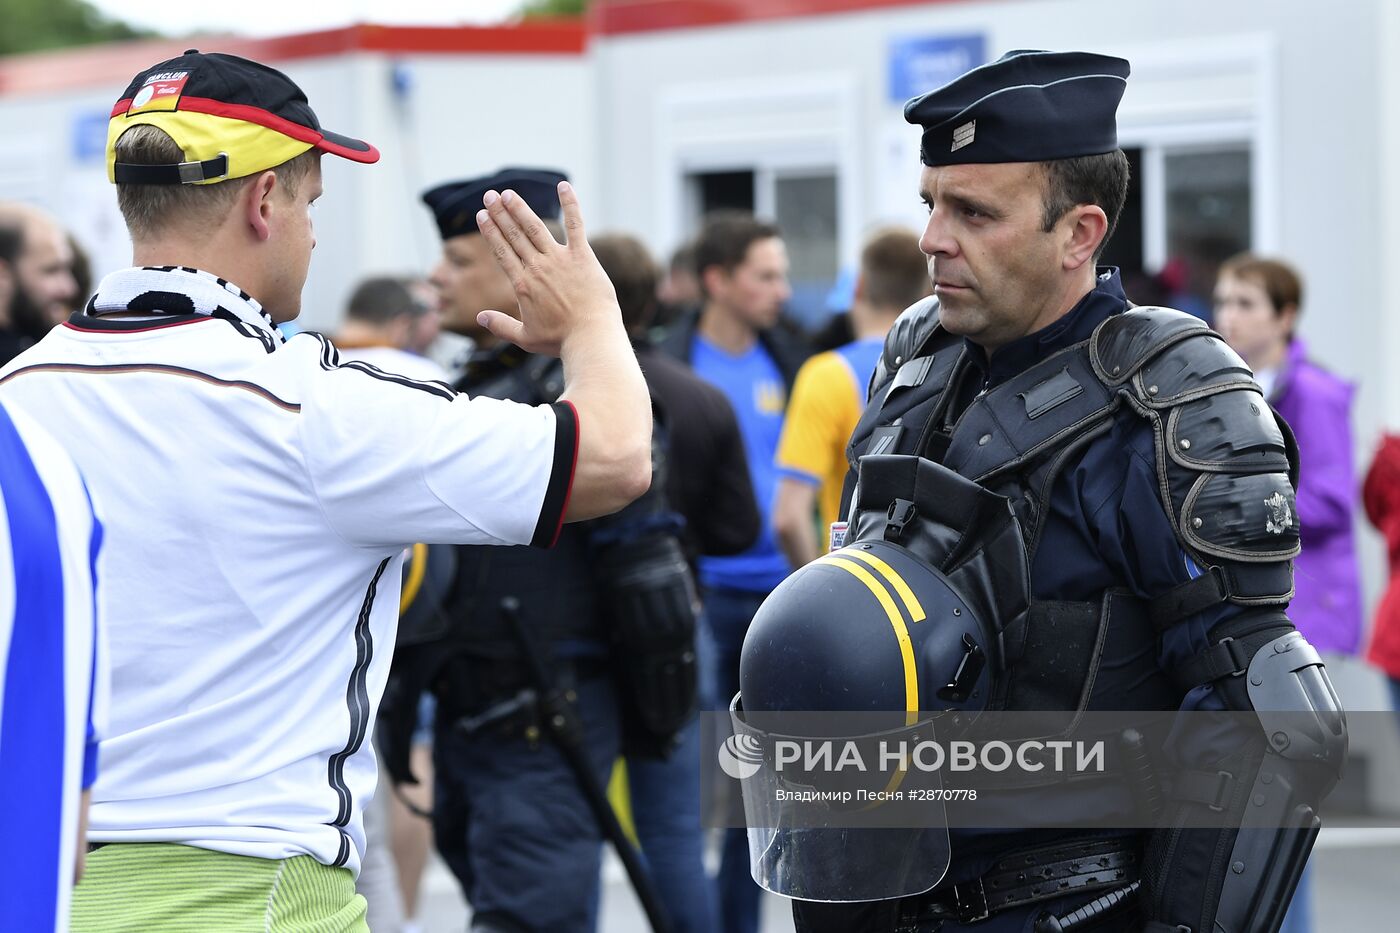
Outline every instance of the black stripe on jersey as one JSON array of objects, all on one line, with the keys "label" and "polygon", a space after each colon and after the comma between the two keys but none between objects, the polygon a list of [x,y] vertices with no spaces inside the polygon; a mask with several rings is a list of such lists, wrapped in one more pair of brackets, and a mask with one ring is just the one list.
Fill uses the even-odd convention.
[{"label": "black stripe on jersey", "polygon": [[339,353],[330,340],[320,334],[312,334],[322,345],[320,361],[322,368],[327,370],[344,369],[352,369],[377,379],[426,392],[450,401],[458,394],[444,382],[420,380],[386,372],[371,364],[359,360],[341,362]]},{"label": "black stripe on jersey", "polygon": [[458,394],[444,382],[436,381],[418,380],[384,371],[378,367],[363,361],[354,360],[341,363],[337,368],[346,369],[353,369],[375,378],[428,392],[451,401]]},{"label": "black stripe on jersey", "polygon": [[218,307],[211,312],[210,317],[225,321],[230,324],[243,336],[257,339],[263,346],[265,352],[270,353],[276,351],[277,343],[274,337],[265,331],[239,319],[236,315],[224,308]]},{"label": "black stripe on jersey", "polygon": [[537,523],[530,546],[552,548],[559,537],[572,488],[577,463],[579,432],[577,412],[572,404],[566,401],[551,405],[556,417],[555,445],[550,477]]},{"label": "black stripe on jersey", "polygon": [[[250,392],[290,412],[297,413],[301,412],[301,404],[283,400],[264,387],[242,380],[226,380],[196,370],[161,364],[35,364],[14,370],[0,378],[0,385],[20,375],[37,372],[55,372],[101,374],[117,374],[147,372],[195,379],[216,386],[234,388]],[[207,320],[204,316],[199,316],[199,320]]]},{"label": "black stripe on jersey", "polygon": [[323,369],[332,370],[338,367],[340,362],[338,351],[328,339],[319,333],[312,334],[321,344],[320,363]]},{"label": "black stripe on jersey", "polygon": [[350,718],[350,733],[345,747],[328,760],[328,781],[340,800],[336,819],[330,824],[340,832],[340,848],[333,867],[345,866],[349,855],[349,841],[344,829],[349,823],[353,812],[351,793],[344,780],[345,762],[360,749],[368,731],[370,715],[370,702],[367,689],[367,673],[373,653],[373,646],[370,619],[378,584],[392,558],[385,558],[379,565],[368,586],[353,632],[356,649],[356,658],[347,687],[346,700]]}]

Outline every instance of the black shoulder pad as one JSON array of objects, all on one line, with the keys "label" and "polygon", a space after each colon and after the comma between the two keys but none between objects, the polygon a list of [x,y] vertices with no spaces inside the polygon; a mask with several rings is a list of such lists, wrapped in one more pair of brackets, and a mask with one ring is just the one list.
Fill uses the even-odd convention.
[{"label": "black shoulder pad", "polygon": [[1224,391],[1239,389],[1259,391],[1251,370],[1238,355],[1221,337],[1210,331],[1196,331],[1170,345],[1148,360],[1133,379],[1133,388],[1142,404],[1154,408],[1172,408],[1185,402]]},{"label": "black shoulder pad", "polygon": [[1231,600],[1242,603],[1283,604],[1292,593],[1291,561],[1299,551],[1299,527],[1295,499],[1296,449],[1290,434],[1252,381],[1199,394],[1186,387],[1178,395],[1182,402],[1148,411],[1157,424],[1158,461],[1177,533],[1188,552],[1225,570]]},{"label": "black shoulder pad", "polygon": [[1130,396],[1137,411],[1154,425],[1159,475],[1168,512],[1183,547],[1199,565],[1219,567],[1226,581],[1229,600],[1242,604],[1285,605],[1292,592],[1292,560],[1300,548],[1295,496],[1296,448],[1290,433],[1265,400],[1246,363],[1198,318],[1179,311],[1156,307],[1134,309],[1112,317],[1098,327],[1090,341],[1090,358],[1097,377]]},{"label": "black shoulder pad", "polygon": [[1090,342],[1090,356],[1099,378],[1109,385],[1118,385],[1128,380],[1148,361],[1176,342],[1198,333],[1209,333],[1209,329],[1203,321],[1184,312],[1162,307],[1138,307],[1110,317],[1096,328]]},{"label": "black shoulder pad", "polygon": [[900,314],[887,335],[882,353],[868,388],[872,398],[875,389],[887,383],[904,362],[915,357],[939,322],[937,297],[929,296],[912,305]]},{"label": "black shoulder pad", "polygon": [[1251,371],[1241,358],[1217,335],[1199,320],[1182,312],[1161,308],[1134,309],[1108,319],[1097,328],[1091,340],[1091,357],[1099,377],[1112,386],[1131,380],[1130,389],[1144,407],[1158,409],[1169,409],[1188,401],[1231,389],[1255,387]]}]

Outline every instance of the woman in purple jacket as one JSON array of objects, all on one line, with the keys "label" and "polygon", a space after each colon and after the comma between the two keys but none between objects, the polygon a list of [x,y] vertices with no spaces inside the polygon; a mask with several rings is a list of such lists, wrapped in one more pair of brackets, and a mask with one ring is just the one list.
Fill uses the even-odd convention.
[{"label": "woman in purple jacket", "polygon": [[[1302,549],[1295,563],[1295,593],[1288,616],[1320,652],[1356,653],[1361,635],[1361,601],[1352,518],[1358,501],[1358,485],[1353,469],[1353,448],[1350,419],[1354,386],[1308,360],[1304,344],[1294,332],[1302,301],[1302,282],[1294,269],[1279,261],[1241,254],[1222,264],[1215,289],[1215,328],[1249,365],[1270,403],[1288,422],[1297,437],[1300,461],[1297,503]],[[1281,930],[1285,933],[1303,933],[1310,929],[1310,885],[1305,874]]]},{"label": "woman in purple jacket", "polygon": [[1242,254],[1222,264],[1215,290],[1215,327],[1252,369],[1268,400],[1290,425],[1297,437],[1301,464],[1297,501],[1303,550],[1295,563],[1296,594],[1290,605],[1289,617],[1319,651],[1354,654],[1359,648],[1362,614],[1353,521],[1358,502],[1358,483],[1354,470],[1350,411],[1356,387],[1308,360],[1303,341],[1294,334],[1302,297],[1302,283],[1297,273],[1283,262]]}]

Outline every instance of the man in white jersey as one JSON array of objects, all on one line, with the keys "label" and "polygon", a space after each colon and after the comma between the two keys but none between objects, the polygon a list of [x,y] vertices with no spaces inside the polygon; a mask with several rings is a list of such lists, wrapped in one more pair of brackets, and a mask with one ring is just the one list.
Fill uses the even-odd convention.
[{"label": "man in white jersey", "polygon": [[561,355],[567,386],[557,405],[532,407],[465,395],[356,362],[341,363],[331,343],[311,334],[284,341],[274,325],[297,316],[314,239],[309,207],[321,193],[320,154],[373,163],[379,153],[364,142],[322,130],[299,87],[273,69],[234,56],[189,52],[138,74],[113,110],[107,161],[134,244],[134,267],[108,276],[81,312],[0,370],[0,402],[39,417],[72,455],[104,509],[106,541],[98,568],[112,657],[112,710],[93,801],[88,874],[74,898],[74,930],[364,930],[364,902],[352,889],[365,844],[359,815],[376,782],[368,732],[387,675],[398,607],[401,554],[411,542],[551,545],[562,523],[614,512],[649,485],[651,407],[609,283],[587,245],[576,195],[561,184],[569,244],[559,245],[513,191],[489,194],[480,225],[514,285],[520,308],[483,312],[482,325],[530,351]]},{"label": "man in white jersey", "polygon": [[58,444],[30,417],[0,404],[0,865],[0,929],[40,932],[67,932],[71,889],[76,876],[81,874],[86,846],[84,823],[89,793],[97,770],[103,675],[94,599],[94,565],[102,534],[80,474]]}]

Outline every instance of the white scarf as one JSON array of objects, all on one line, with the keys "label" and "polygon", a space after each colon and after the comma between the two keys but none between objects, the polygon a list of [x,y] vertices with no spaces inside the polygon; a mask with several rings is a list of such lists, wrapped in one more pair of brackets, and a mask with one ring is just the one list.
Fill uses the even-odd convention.
[{"label": "white scarf", "polygon": [[193,313],[229,319],[248,325],[279,343],[285,340],[270,316],[257,301],[233,283],[198,269],[177,266],[127,268],[105,276],[83,312],[90,316],[127,312],[158,316]]}]

